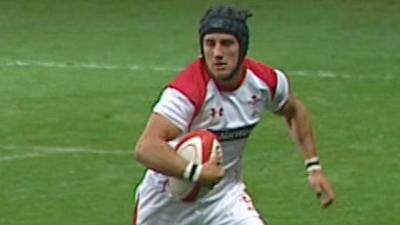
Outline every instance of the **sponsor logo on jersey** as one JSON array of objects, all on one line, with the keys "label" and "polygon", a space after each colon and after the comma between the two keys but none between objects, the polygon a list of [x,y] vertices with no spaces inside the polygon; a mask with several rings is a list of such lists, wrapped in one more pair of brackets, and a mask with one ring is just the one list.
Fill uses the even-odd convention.
[{"label": "sponsor logo on jersey", "polygon": [[209,130],[212,132],[218,137],[219,141],[229,141],[247,138],[250,134],[253,129],[256,125],[256,124],[246,126],[232,129],[222,130]]}]

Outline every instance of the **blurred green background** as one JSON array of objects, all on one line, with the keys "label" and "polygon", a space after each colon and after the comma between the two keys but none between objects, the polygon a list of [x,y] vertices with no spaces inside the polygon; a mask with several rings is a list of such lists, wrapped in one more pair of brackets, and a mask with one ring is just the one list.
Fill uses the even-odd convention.
[{"label": "blurred green background", "polygon": [[400,224],[399,168],[400,164],[399,142],[400,54],[400,0],[375,0],[233,1],[170,1],[52,0],[1,0],[0,8],[0,225],[42,224],[109,225],[130,224],[133,207],[133,191],[145,168],[132,159],[132,150],[160,91],[180,70],[199,55],[198,23],[205,10],[213,5],[225,3],[251,10],[254,15],[249,21],[251,32],[249,56],[286,71],[290,78],[294,93],[304,101],[312,113],[322,163],[337,192],[337,201],[329,210],[322,210],[308,185],[301,157],[288,135],[284,123],[277,117],[265,114],[265,120],[254,131],[245,154],[245,179],[256,206],[270,224],[353,225]]}]

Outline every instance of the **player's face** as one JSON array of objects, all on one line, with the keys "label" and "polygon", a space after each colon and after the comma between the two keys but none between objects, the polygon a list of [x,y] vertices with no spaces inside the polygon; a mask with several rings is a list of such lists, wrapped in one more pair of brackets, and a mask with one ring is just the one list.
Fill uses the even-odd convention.
[{"label": "player's face", "polygon": [[239,50],[240,46],[238,41],[235,36],[230,34],[224,33],[213,33],[209,34],[206,34],[203,39],[203,50],[204,56],[208,69],[211,74],[217,81],[226,82],[231,80],[236,76],[233,73],[238,64],[240,51]]}]

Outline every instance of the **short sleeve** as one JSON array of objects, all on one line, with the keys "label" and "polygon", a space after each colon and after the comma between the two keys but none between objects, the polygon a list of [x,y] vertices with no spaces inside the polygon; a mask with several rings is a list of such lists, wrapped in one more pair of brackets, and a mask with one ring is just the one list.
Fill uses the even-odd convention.
[{"label": "short sleeve", "polygon": [[271,110],[274,112],[280,111],[287,101],[290,93],[289,83],[287,78],[285,74],[281,71],[279,70],[275,70],[277,77],[277,81],[275,93],[272,99],[271,106]]},{"label": "short sleeve", "polygon": [[193,117],[195,112],[195,108],[189,99],[183,94],[179,91],[173,88],[168,88],[164,89],[159,101],[154,105],[153,112],[157,113],[163,116],[183,131],[187,129]]}]

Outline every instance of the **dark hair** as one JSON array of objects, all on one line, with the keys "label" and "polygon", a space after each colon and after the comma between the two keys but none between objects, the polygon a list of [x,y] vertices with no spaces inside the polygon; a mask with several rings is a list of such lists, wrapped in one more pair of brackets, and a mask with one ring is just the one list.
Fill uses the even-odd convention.
[{"label": "dark hair", "polygon": [[239,10],[229,6],[220,5],[208,9],[202,18],[200,22],[199,32],[201,52],[203,55],[203,39],[206,34],[218,32],[227,33],[234,35],[238,40],[240,44],[240,54],[239,63],[241,63],[246,55],[249,45],[249,30],[246,22],[247,18],[251,17],[253,15],[251,13],[245,10]]}]

